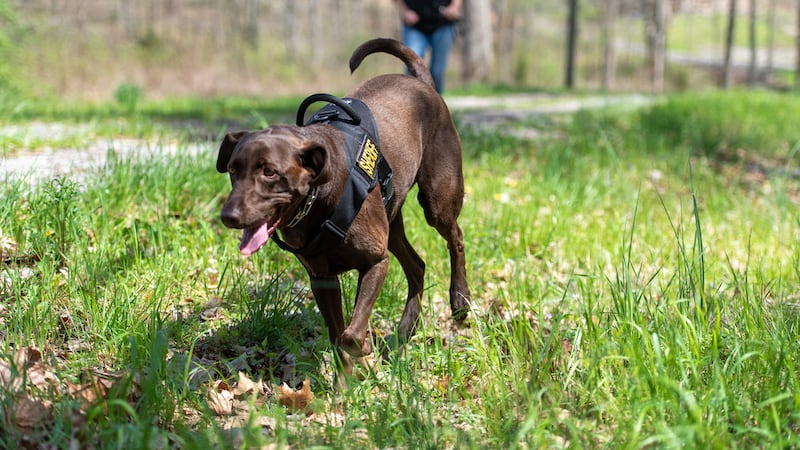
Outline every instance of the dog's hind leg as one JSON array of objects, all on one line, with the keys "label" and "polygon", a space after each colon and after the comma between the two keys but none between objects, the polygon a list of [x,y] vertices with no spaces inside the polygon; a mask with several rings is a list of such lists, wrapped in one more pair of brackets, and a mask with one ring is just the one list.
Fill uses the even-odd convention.
[{"label": "dog's hind leg", "polygon": [[[456,222],[463,203],[464,187],[460,164],[457,163],[458,171],[445,171],[451,173],[449,177],[442,176],[433,169],[421,172],[418,183],[419,189],[418,198],[425,214],[426,219],[429,225],[433,226],[446,241],[450,257],[451,280],[449,293],[452,317],[458,321],[463,321],[466,317],[470,307],[469,303],[471,299],[466,274],[466,261],[462,230]],[[442,161],[445,166],[447,161]]]},{"label": "dog's hind leg", "polygon": [[471,298],[466,275],[466,259],[465,255],[462,230],[455,221],[450,225],[441,227],[434,225],[437,230],[447,241],[447,245],[450,256],[451,276],[450,289],[449,293],[450,297],[451,312],[454,319],[460,322],[465,319],[470,308],[469,302]]},{"label": "dog's hind leg", "polygon": [[390,231],[388,245],[389,250],[394,254],[401,266],[408,282],[408,292],[407,301],[398,328],[398,337],[400,341],[405,341],[414,333],[420,311],[420,301],[424,285],[425,264],[410,244],[405,234],[402,212],[398,213],[390,225]]}]

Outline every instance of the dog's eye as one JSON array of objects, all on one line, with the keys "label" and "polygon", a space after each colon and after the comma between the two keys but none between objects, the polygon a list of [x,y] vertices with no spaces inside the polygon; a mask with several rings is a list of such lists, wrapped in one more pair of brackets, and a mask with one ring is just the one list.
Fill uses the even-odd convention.
[{"label": "dog's eye", "polygon": [[277,172],[273,169],[269,167],[265,167],[263,170],[263,173],[265,177],[272,177],[277,175]]}]

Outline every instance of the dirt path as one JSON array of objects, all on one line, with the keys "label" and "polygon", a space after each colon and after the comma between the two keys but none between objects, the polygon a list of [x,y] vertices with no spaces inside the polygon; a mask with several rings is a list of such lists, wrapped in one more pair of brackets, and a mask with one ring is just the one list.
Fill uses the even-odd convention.
[{"label": "dirt path", "polygon": [[[17,179],[21,178],[33,183],[59,176],[68,176],[79,181],[86,175],[103,170],[110,152],[120,159],[173,154],[179,151],[186,153],[214,152],[212,143],[183,144],[175,142],[150,142],[131,139],[99,139],[86,148],[49,148],[32,152],[14,152],[12,156],[0,155],[0,180]],[[536,137],[536,130],[527,130],[508,126],[538,115],[573,113],[581,109],[620,106],[640,107],[653,101],[651,97],[640,95],[594,96],[584,97],[536,93],[486,97],[468,96],[447,98],[447,102],[461,127],[503,129],[523,137]],[[22,136],[26,139],[35,141],[43,136],[64,135],[68,136],[87,132],[84,126],[73,126],[57,123],[45,123],[35,122],[22,127],[18,125],[4,127],[0,126],[0,136]]]},{"label": "dirt path", "polygon": [[[60,176],[69,177],[80,183],[85,176],[104,170],[110,154],[114,154],[117,159],[121,160],[162,155],[172,155],[178,152],[192,154],[213,150],[209,144],[194,143],[182,144],[175,142],[153,142],[134,139],[98,139],[86,148],[46,148],[41,150],[16,152],[10,156],[3,155],[0,159],[0,180],[23,179],[33,184]],[[34,124],[34,127],[41,128],[42,124]]]},{"label": "dirt path", "polygon": [[[566,114],[573,113],[583,109],[596,109],[612,107],[624,107],[637,108],[654,102],[654,97],[637,94],[606,96],[569,96],[538,93],[487,97],[471,97],[467,96],[448,99],[447,103],[461,127],[470,127],[482,129],[498,129],[505,130],[507,125],[517,123],[536,116]],[[520,135],[528,138],[531,133],[525,133],[525,129],[508,131]]]}]

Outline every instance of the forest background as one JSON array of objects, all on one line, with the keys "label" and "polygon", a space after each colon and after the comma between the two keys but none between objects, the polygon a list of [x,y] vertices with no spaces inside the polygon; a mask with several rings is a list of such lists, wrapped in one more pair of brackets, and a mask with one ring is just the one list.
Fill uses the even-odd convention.
[{"label": "forest background", "polygon": [[[138,1],[72,0],[0,0],[0,85],[5,95],[105,101],[130,91],[150,97],[244,95],[271,96],[297,94],[324,87],[327,91],[345,91],[355,83],[345,66],[351,50],[364,40],[377,36],[400,37],[400,23],[393,0],[142,0]],[[572,0],[564,2],[541,0],[467,0],[456,51],[450,64],[448,85],[453,88],[478,83],[529,89],[553,89],[565,86],[582,89],[670,91],[743,84],[788,88],[796,84],[799,3],[794,0]],[[381,72],[400,70],[396,60],[378,59],[354,75],[357,81]]]}]

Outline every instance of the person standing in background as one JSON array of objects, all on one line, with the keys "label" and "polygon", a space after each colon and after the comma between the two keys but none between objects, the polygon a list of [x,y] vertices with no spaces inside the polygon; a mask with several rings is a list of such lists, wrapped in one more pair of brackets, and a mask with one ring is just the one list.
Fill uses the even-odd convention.
[{"label": "person standing in background", "polygon": [[438,93],[442,94],[444,86],[444,79],[450,50],[454,40],[457,22],[461,16],[462,0],[396,0],[403,24],[402,31],[402,41],[425,60],[426,49],[431,48],[431,59],[429,67]]}]

